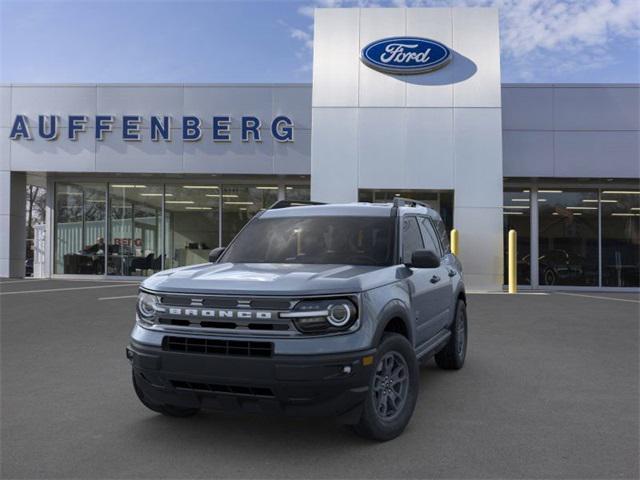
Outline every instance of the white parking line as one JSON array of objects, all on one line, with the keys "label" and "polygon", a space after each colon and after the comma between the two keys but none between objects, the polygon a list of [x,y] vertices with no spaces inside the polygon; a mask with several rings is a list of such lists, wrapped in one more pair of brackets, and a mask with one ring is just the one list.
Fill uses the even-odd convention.
[{"label": "white parking line", "polygon": [[106,285],[91,286],[79,287],[74,287],[58,288],[50,289],[32,290],[9,292],[0,292],[0,295],[29,294],[32,293],[45,293],[61,291],[68,291],[81,290],[92,289],[113,288],[118,287],[137,286],[139,283],[127,283],[129,284]]},{"label": "white parking line", "polygon": [[99,301],[108,300],[114,300],[123,299],[136,298],[139,296],[137,295],[127,295],[125,296],[106,297],[102,297],[98,298]]},{"label": "white parking line", "polygon": [[572,296],[589,298],[607,300],[623,302],[638,303],[640,304],[640,300],[626,299],[617,298],[611,297],[607,297],[594,295],[582,294],[562,292],[556,292],[560,295],[565,295]]}]

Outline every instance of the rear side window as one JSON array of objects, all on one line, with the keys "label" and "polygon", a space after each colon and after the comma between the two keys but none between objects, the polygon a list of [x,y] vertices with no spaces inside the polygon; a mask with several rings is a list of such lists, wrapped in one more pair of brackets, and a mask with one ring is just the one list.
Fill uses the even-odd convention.
[{"label": "rear side window", "polygon": [[448,233],[445,226],[443,221],[439,218],[433,220],[436,228],[437,233],[440,239],[442,246],[444,250],[444,254],[450,253],[450,245]]},{"label": "rear side window", "polygon": [[425,245],[425,249],[429,250],[433,252],[437,255],[441,257],[443,253],[441,249],[440,244],[432,225],[431,221],[425,217],[421,217],[419,221],[420,227]]},{"label": "rear side window", "polygon": [[403,263],[411,263],[411,259],[412,255],[415,250],[423,249],[424,247],[416,217],[404,217],[402,225],[402,255]]}]

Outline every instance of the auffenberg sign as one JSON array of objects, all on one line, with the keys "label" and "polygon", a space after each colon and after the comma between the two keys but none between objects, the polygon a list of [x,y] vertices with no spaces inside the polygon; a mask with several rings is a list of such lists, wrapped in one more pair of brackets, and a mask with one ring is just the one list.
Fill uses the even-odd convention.
[{"label": "auffenberg sign", "polygon": [[[61,138],[62,128],[66,128],[66,137],[74,142],[83,134],[87,134],[90,118],[85,115],[69,115],[65,117],[54,115],[39,115],[33,122],[25,115],[16,115],[10,133],[10,140],[32,140],[36,135],[44,140],[53,141]],[[121,115],[121,139],[125,141],[141,141],[147,127],[149,138],[153,141],[172,141],[172,116],[149,116],[143,130],[144,117],[137,115]],[[242,116],[238,125],[241,142],[261,142],[263,138],[263,127],[261,119],[254,116]],[[281,115],[274,118],[270,123],[270,134],[277,142],[294,142],[294,124],[290,117]],[[233,138],[232,120],[229,115],[211,117],[210,139],[216,142],[231,142]],[[201,118],[196,116],[182,116],[180,129],[182,141],[201,141],[206,130]],[[112,115],[96,115],[93,119],[94,136],[97,141],[103,141],[107,135],[118,135],[113,129],[117,118]]]}]

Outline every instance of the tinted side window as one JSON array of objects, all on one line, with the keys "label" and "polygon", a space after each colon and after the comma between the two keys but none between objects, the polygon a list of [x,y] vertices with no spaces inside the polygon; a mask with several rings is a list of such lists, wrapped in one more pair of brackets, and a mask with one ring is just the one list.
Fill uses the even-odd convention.
[{"label": "tinted side window", "polygon": [[410,263],[412,254],[416,250],[424,248],[416,217],[404,217],[402,225],[402,255],[403,263]]},{"label": "tinted side window", "polygon": [[442,253],[439,242],[429,219],[425,217],[421,217],[419,221],[422,234],[425,246],[425,249],[429,250],[441,257]]},{"label": "tinted side window", "polygon": [[433,220],[442,245],[444,249],[444,253],[450,253],[450,245],[448,233],[445,226],[443,221],[439,219]]}]

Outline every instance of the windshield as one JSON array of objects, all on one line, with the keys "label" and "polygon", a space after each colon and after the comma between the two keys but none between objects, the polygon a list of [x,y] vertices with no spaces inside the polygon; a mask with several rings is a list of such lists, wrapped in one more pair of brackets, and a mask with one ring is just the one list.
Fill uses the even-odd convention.
[{"label": "windshield", "polygon": [[247,263],[295,263],[320,264],[374,265],[378,266],[391,265],[393,261],[394,243],[394,218],[387,217],[317,216],[319,217],[296,217],[260,219],[251,222],[232,243],[222,257],[220,262]]}]

